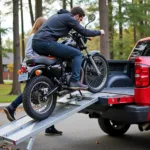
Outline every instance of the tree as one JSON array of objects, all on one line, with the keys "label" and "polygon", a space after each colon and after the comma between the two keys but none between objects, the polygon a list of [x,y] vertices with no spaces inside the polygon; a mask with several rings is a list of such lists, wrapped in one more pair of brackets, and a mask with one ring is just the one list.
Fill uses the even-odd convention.
[{"label": "tree", "polygon": [[2,62],[3,50],[4,49],[2,45],[2,34],[6,34],[8,30],[9,29],[3,28],[1,26],[3,20],[3,16],[4,16],[0,10],[0,84],[1,84],[5,83],[3,81],[3,66]]},{"label": "tree", "polygon": [[119,50],[119,59],[121,59],[121,57],[123,54],[123,41],[122,43],[123,39],[123,29],[122,25],[123,27],[123,22],[122,17],[123,19],[122,6],[122,1],[120,0],[118,0],[119,7],[118,16],[119,14],[118,18],[119,17],[118,23],[119,21],[119,42],[120,40],[119,48],[120,52]]},{"label": "tree", "polygon": [[[3,81],[3,71],[2,58],[2,42],[1,31],[0,34],[0,84],[1,84],[5,83]],[[1,27],[0,26],[0,28],[1,28]]]},{"label": "tree", "polygon": [[18,81],[18,77],[17,72],[20,66],[20,50],[19,35],[19,14],[18,16],[19,7],[18,0],[13,0],[13,43],[14,59],[14,65],[13,80],[12,90],[11,90],[10,94],[20,94],[21,92],[20,83]]},{"label": "tree", "polygon": [[13,67],[14,69],[13,64],[9,64],[8,63],[7,68],[9,72],[13,72]]},{"label": "tree", "polygon": [[34,23],[34,21],[33,11],[32,8],[32,4],[31,0],[28,0],[29,6],[30,15],[31,21],[32,27]]},{"label": "tree", "polygon": [[42,15],[42,0],[35,0],[35,20],[39,17],[43,16]]},{"label": "tree", "polygon": [[21,18],[21,28],[22,34],[21,38],[22,48],[22,61],[25,57],[25,48],[24,35],[24,20],[23,11],[23,7],[22,0],[20,0],[20,4]]},{"label": "tree", "polygon": [[108,15],[107,11],[106,0],[99,0],[99,5],[100,21],[100,26],[103,30],[104,29],[105,32],[105,36],[101,36],[100,39],[100,44],[101,50],[100,50],[103,55],[108,59],[110,59],[109,45],[108,30]]},{"label": "tree", "polygon": [[114,57],[113,47],[113,43],[114,29],[113,13],[113,11],[112,0],[108,0],[108,14],[109,26],[108,24],[109,28],[109,38],[110,52],[110,58],[113,59]]},{"label": "tree", "polygon": [[73,0],[70,0],[70,7],[72,10],[73,6]]},{"label": "tree", "polygon": [[61,1],[63,2],[63,9],[66,9],[66,0]]},{"label": "tree", "polygon": [[1,10],[0,12],[0,83],[3,84],[4,83],[3,80],[3,71],[2,58],[2,37],[1,34],[2,36],[1,31],[2,31],[1,26]]}]

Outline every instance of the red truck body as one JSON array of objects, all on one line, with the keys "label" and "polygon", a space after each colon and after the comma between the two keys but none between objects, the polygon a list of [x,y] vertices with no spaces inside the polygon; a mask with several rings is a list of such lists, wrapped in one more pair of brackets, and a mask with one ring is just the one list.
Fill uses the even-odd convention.
[{"label": "red truck body", "polygon": [[139,105],[145,105],[150,106],[150,101],[149,97],[150,91],[150,69],[149,71],[150,67],[150,58],[145,56],[137,57],[135,59],[135,81],[134,96],[135,98],[134,99],[136,104]]},{"label": "red truck body", "polygon": [[[90,118],[97,118],[101,129],[106,133],[110,135],[121,135],[125,133],[128,129],[131,124],[137,124],[140,130],[141,131],[150,130],[150,73],[150,37],[139,40],[138,42],[137,42],[129,56],[128,60],[108,60],[109,67],[110,71],[108,81],[105,88],[102,92],[106,93],[106,96],[102,97],[99,97],[99,101],[91,106],[82,111],[87,114],[88,113]],[[110,93],[114,95],[110,96]]]}]

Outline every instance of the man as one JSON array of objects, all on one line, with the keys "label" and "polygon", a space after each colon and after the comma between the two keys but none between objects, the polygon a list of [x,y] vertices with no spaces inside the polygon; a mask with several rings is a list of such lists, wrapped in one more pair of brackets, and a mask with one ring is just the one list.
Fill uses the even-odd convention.
[{"label": "man", "polygon": [[84,36],[90,37],[97,36],[104,34],[104,30],[89,30],[80,25],[80,23],[83,19],[85,15],[85,14],[82,8],[78,7],[74,7],[71,11],[72,12],[68,12],[67,10],[62,9],[56,14],[49,18],[40,28],[35,34],[33,38],[32,45],[33,50],[40,55],[52,55],[57,57],[68,58],[72,58],[73,61],[72,66],[72,74],[70,82],[69,88],[75,90],[79,90],[81,89],[85,90],[89,87],[88,86],[81,83],[80,80],[80,72],[82,60],[82,53],[77,49],[57,42],[59,38],[66,36],[67,36],[70,30],[73,29],[79,33]]}]

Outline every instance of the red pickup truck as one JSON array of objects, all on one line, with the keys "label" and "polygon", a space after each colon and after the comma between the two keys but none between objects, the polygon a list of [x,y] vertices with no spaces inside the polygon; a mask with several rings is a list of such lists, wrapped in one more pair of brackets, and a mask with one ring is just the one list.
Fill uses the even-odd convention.
[{"label": "red pickup truck", "polygon": [[[150,96],[149,98],[150,92],[150,37],[148,37],[138,41],[129,56],[128,60],[110,60],[108,61],[110,72],[108,81],[105,88],[102,92],[106,93],[106,96],[100,97],[98,102],[83,110],[82,112],[88,114],[90,118],[97,118],[101,129],[106,133],[113,136],[119,136],[124,134],[129,128],[131,124],[137,124],[140,131],[149,130],[150,128]],[[110,95],[111,92],[111,97]]]}]

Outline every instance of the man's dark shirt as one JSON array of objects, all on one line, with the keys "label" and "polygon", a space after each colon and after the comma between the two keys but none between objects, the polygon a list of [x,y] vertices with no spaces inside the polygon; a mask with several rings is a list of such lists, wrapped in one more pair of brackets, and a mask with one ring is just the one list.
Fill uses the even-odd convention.
[{"label": "man's dark shirt", "polygon": [[61,37],[67,36],[70,30],[73,29],[82,35],[87,37],[91,37],[100,35],[102,33],[98,30],[90,30],[86,29],[81,25],[79,23],[73,16],[73,15],[66,10],[62,9],[61,10],[57,12],[58,13],[54,15],[47,20],[40,28],[35,34],[33,38],[33,40],[50,41],[56,41]]}]

